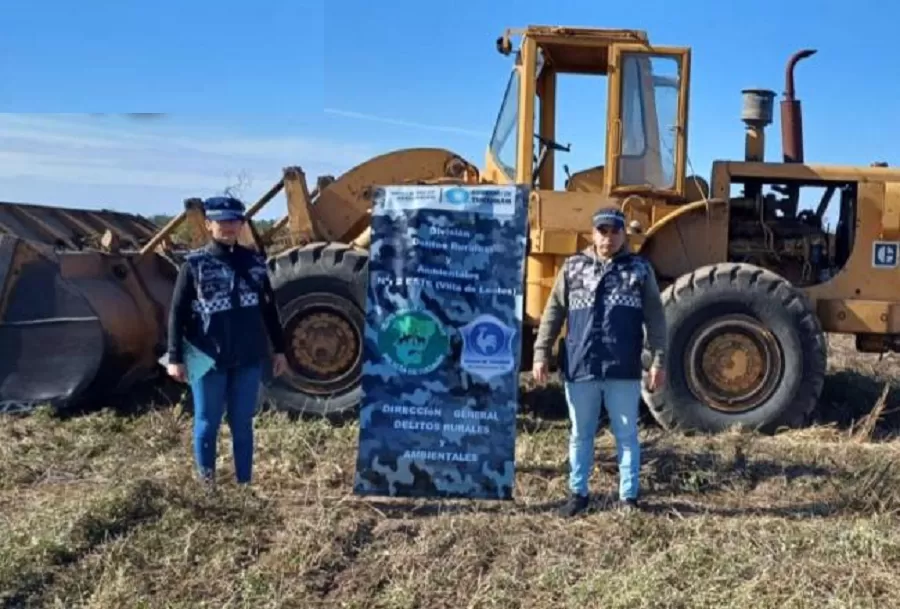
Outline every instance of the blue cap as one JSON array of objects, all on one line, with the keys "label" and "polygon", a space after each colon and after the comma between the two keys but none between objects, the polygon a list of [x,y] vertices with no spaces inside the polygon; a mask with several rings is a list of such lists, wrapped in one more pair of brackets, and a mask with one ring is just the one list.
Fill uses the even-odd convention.
[{"label": "blue cap", "polygon": [[207,198],[203,204],[204,213],[207,218],[214,221],[241,220],[245,218],[245,207],[243,203],[236,198],[223,196]]},{"label": "blue cap", "polygon": [[616,227],[620,229],[624,228],[625,224],[625,217],[619,208],[603,208],[594,213],[592,219],[593,225],[596,229],[603,225],[607,225]]}]

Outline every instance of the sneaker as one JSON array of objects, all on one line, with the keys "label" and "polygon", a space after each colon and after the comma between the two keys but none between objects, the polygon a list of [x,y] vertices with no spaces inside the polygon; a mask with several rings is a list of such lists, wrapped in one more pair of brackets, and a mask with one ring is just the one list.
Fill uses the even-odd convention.
[{"label": "sneaker", "polygon": [[564,517],[573,517],[586,510],[589,503],[589,499],[587,495],[583,495],[571,494],[567,502],[560,510],[560,515]]}]

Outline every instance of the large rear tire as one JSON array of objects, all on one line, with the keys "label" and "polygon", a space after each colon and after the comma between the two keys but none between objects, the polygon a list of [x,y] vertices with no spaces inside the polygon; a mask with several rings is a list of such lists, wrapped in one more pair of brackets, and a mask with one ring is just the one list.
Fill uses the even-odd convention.
[{"label": "large rear tire", "polygon": [[[666,381],[663,388],[652,393],[644,389],[643,398],[653,416],[664,428],[716,433],[735,426],[769,433],[783,427],[792,428],[804,425],[817,404],[824,383],[827,361],[827,343],[819,321],[804,295],[783,278],[772,272],[749,264],[723,263],[703,267],[681,277],[662,293],[668,328],[668,343],[666,351]],[[644,367],[650,363],[645,356]]]},{"label": "large rear tire", "polygon": [[367,288],[368,254],[345,244],[317,242],[283,252],[267,261],[284,331],[289,369],[283,376],[268,381],[266,388],[266,398],[277,409],[299,414],[341,419],[355,412],[361,399],[360,387]]}]

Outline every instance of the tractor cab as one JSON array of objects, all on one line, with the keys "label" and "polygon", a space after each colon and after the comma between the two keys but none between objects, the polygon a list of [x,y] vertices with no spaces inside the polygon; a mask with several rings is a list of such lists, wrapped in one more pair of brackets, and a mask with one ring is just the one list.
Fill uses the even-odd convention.
[{"label": "tractor cab", "polygon": [[[688,92],[690,57],[689,48],[652,47],[643,31],[530,26],[522,30],[508,30],[497,41],[498,51],[505,55],[513,54],[512,35],[522,36],[486,155],[485,175],[492,182],[529,184],[540,191],[578,192],[615,198],[635,194],[653,198],[678,201],[685,198],[685,175]],[[574,134],[557,132],[558,81],[560,75],[579,75],[606,80],[606,133],[576,134],[597,142],[588,149],[577,150],[564,143]],[[567,155],[565,162],[585,161],[587,165],[561,181],[557,176],[557,155]],[[600,109],[602,100],[595,100]]]}]

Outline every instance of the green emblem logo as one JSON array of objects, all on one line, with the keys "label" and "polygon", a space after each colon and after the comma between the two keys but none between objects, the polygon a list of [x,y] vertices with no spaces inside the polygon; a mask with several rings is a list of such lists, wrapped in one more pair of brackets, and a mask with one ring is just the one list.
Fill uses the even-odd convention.
[{"label": "green emblem logo", "polygon": [[438,367],[444,360],[448,352],[449,338],[439,322],[430,312],[418,310],[397,311],[388,317],[381,326],[378,342],[379,348],[389,362],[403,373],[416,375],[429,373]]}]

